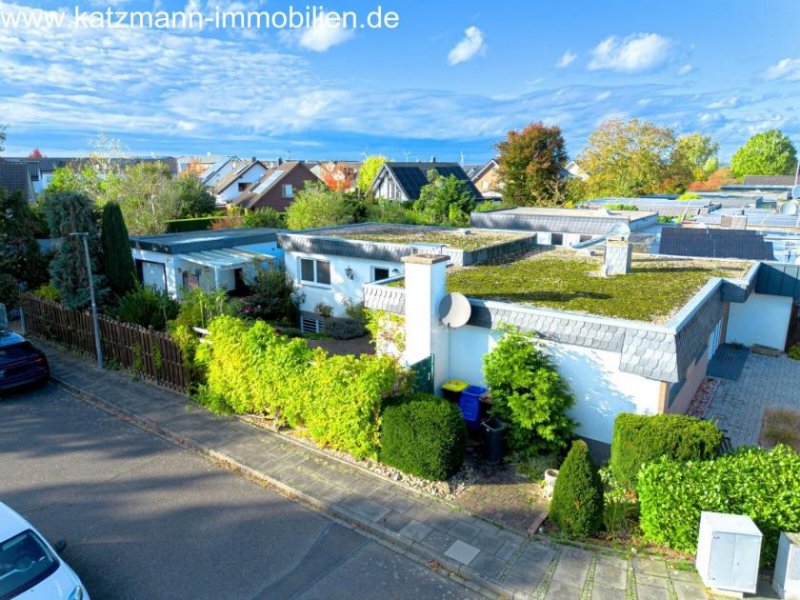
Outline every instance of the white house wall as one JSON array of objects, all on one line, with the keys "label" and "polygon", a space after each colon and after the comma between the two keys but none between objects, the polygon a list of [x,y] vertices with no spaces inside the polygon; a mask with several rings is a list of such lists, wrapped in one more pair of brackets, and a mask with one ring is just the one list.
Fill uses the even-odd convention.
[{"label": "white house wall", "polygon": [[[362,300],[361,284],[373,282],[373,267],[384,268],[390,270],[390,276],[403,273],[403,265],[399,262],[391,262],[347,257],[291,252],[286,252],[285,261],[287,273],[295,282],[305,297],[299,308],[303,311],[313,312],[316,305],[321,302],[333,308],[333,317],[346,317],[346,298],[356,303]],[[299,261],[302,258],[325,260],[331,262],[331,285],[327,286],[303,282],[300,280]],[[348,278],[345,271],[349,268],[353,270],[353,279]],[[391,273],[392,269],[397,269],[399,273]]]},{"label": "white house wall", "polygon": [[[660,382],[619,370],[620,355],[614,352],[590,349],[585,347],[541,341],[542,346],[551,357],[558,371],[568,382],[576,398],[576,403],[569,415],[580,423],[576,431],[581,436],[606,443],[611,443],[614,418],[621,412],[631,412],[641,414],[657,414],[660,394]],[[466,326],[450,331],[449,364],[450,378],[460,379],[475,385],[485,385],[483,374],[483,356],[493,348],[501,334],[484,328]]]},{"label": "white house wall", "polygon": [[747,346],[757,344],[782,351],[785,347],[793,302],[792,298],[786,297],[752,293],[745,303],[731,303],[726,334],[726,343],[737,343]]}]

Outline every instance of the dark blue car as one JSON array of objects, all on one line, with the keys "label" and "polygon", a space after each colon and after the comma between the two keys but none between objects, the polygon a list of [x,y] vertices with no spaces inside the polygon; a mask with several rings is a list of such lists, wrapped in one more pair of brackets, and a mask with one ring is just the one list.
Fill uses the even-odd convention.
[{"label": "dark blue car", "polygon": [[0,393],[19,388],[23,386],[42,383],[47,380],[49,373],[49,366],[44,353],[36,348],[24,338],[16,333],[5,330],[0,330]]}]

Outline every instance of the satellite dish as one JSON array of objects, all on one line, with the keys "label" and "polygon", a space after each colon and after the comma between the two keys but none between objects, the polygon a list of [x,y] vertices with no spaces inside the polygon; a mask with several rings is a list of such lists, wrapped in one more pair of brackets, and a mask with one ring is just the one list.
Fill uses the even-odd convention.
[{"label": "satellite dish", "polygon": [[467,323],[471,314],[471,306],[468,300],[464,295],[457,293],[449,293],[441,301],[439,305],[439,316],[443,324],[455,328],[461,327]]},{"label": "satellite dish", "polygon": [[787,215],[794,216],[798,214],[798,201],[789,201],[780,205],[779,212],[783,215]]},{"label": "satellite dish", "polygon": [[792,187],[791,194],[790,194],[792,199],[800,199],[800,185],[796,185]]}]

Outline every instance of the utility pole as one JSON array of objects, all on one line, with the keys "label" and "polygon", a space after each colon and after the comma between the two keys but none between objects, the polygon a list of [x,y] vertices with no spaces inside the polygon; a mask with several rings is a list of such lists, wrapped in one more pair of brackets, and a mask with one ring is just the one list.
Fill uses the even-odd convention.
[{"label": "utility pole", "polygon": [[90,294],[94,330],[94,334],[98,367],[104,369],[104,364],[97,307],[93,280],[90,255],[88,243],[88,233],[84,232],[74,232],[69,234],[82,240],[85,256],[86,265]]}]

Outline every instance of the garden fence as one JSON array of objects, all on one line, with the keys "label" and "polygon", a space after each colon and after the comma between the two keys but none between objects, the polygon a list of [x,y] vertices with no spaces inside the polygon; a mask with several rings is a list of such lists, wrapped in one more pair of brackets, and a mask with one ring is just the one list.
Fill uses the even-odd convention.
[{"label": "garden fence", "polygon": [[[126,323],[101,315],[99,319],[102,348],[106,363],[132,370],[139,376],[171,389],[183,392],[188,389],[191,381],[190,372],[184,362],[181,350],[169,335],[133,324]],[[29,294],[25,294],[20,297],[26,332],[58,343],[82,354],[96,358],[92,317],[90,311],[78,311],[66,309],[56,302],[45,300]]]}]

